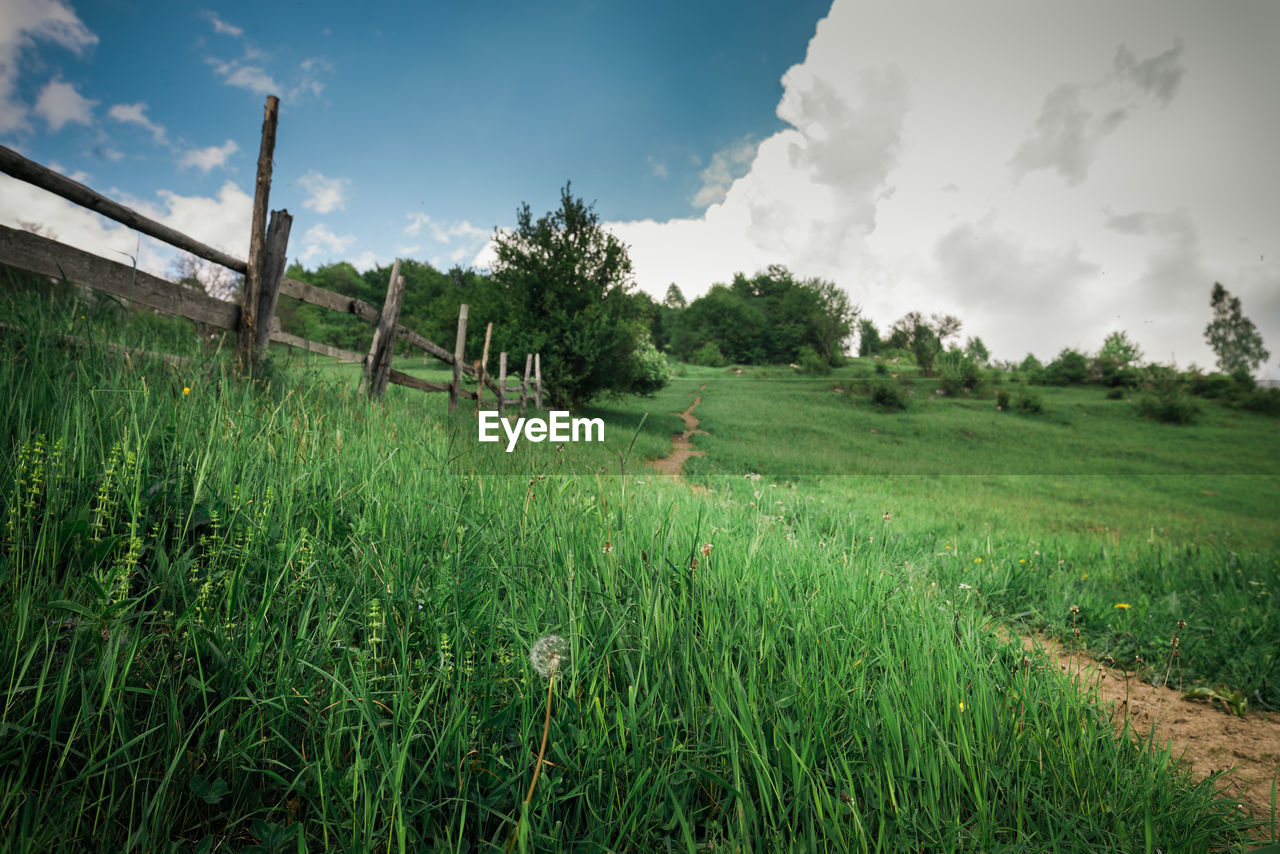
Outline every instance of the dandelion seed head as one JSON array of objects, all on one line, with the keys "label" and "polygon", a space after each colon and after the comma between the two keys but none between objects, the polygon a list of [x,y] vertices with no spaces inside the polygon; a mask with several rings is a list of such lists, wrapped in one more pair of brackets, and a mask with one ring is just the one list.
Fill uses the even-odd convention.
[{"label": "dandelion seed head", "polygon": [[538,673],[545,678],[550,678],[562,670],[568,656],[568,642],[563,638],[554,634],[549,634],[539,639],[531,649],[530,658],[531,664]]}]

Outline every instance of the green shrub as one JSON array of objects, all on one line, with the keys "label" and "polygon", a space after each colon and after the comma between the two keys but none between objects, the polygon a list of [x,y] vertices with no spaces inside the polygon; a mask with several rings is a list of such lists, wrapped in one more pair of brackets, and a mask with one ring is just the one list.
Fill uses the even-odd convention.
[{"label": "green shrub", "polygon": [[958,350],[950,350],[938,358],[937,363],[940,386],[949,395],[955,396],[965,392],[980,393],[986,389],[986,380],[978,363]]},{"label": "green shrub", "polygon": [[1260,389],[1244,394],[1238,395],[1235,399],[1235,404],[1247,410],[1265,415],[1274,416],[1280,415],[1280,389],[1271,388],[1269,389]]},{"label": "green shrub", "polygon": [[1204,374],[1197,369],[1187,370],[1185,376],[1188,391],[1192,394],[1207,399],[1223,399],[1231,396],[1236,389],[1236,384],[1231,376],[1220,373]]},{"label": "green shrub", "polygon": [[1182,424],[1192,424],[1201,410],[1199,404],[1185,392],[1179,384],[1168,384],[1163,386],[1154,393],[1145,394],[1138,400],[1137,407],[1139,414],[1149,419],[1165,423]]},{"label": "green shrub", "polygon": [[717,343],[713,341],[708,341],[691,354],[690,361],[695,364],[711,367],[722,367],[726,364],[726,360]]},{"label": "green shrub", "polygon": [[1070,348],[1064,348],[1055,360],[1044,368],[1041,382],[1050,385],[1072,385],[1084,383],[1089,380],[1089,368],[1088,361],[1084,355]]},{"label": "green shrub", "polygon": [[888,375],[888,369],[886,365],[883,361],[877,361],[875,365],[875,373],[878,375]]},{"label": "green shrub", "polygon": [[832,366],[810,346],[804,345],[799,348],[798,361],[802,373],[812,375],[824,375],[831,374]]},{"label": "green shrub", "polygon": [[1008,390],[1002,388],[997,390],[996,395],[996,399],[997,409],[1003,411],[1008,411],[1010,407],[1011,397]]},{"label": "green shrub", "polygon": [[872,387],[870,397],[872,403],[886,410],[893,411],[899,411],[907,409],[909,405],[909,396],[900,386],[885,382],[879,382]]},{"label": "green shrub", "polygon": [[644,396],[651,396],[666,385],[673,378],[674,372],[668,357],[658,351],[649,335],[646,333],[642,335],[634,356],[634,367],[635,375],[631,384],[631,389],[634,393]]},{"label": "green shrub", "polygon": [[1109,389],[1105,395],[1106,399],[1115,400],[1124,399],[1124,388],[1116,386]]},{"label": "green shrub", "polygon": [[1038,414],[1044,412],[1044,406],[1040,393],[1032,389],[1027,389],[1018,395],[1016,402],[1017,410],[1033,414]]},{"label": "green shrub", "polygon": [[1089,366],[1089,381],[1109,387],[1135,387],[1139,384],[1140,376],[1138,370],[1121,362],[1113,356],[1102,354],[1093,359]]}]

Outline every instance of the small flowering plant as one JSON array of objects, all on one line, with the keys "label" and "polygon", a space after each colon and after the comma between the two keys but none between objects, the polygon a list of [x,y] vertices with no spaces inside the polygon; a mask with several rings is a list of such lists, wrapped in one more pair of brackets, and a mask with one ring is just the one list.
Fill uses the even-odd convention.
[{"label": "small flowering plant", "polygon": [[537,641],[531,649],[530,656],[531,664],[536,672],[544,678],[552,679],[561,672],[568,658],[568,643],[563,637],[553,634],[548,634]]}]

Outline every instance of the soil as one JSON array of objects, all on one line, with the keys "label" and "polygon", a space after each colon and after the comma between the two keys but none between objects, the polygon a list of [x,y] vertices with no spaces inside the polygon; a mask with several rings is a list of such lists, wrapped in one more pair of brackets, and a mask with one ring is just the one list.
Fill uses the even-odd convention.
[{"label": "soil", "polygon": [[[700,394],[684,412],[676,413],[683,419],[686,429],[672,434],[672,452],[667,456],[650,462],[659,473],[673,476],[678,479],[683,471],[683,465],[690,457],[703,455],[705,452],[694,449],[691,439],[694,434],[709,435],[704,431],[697,429],[699,421],[692,413],[702,400]],[[706,389],[704,383],[699,390]]]},{"label": "soil", "polygon": [[1272,840],[1272,822],[1280,835],[1280,813],[1272,815],[1272,787],[1280,771],[1280,714],[1247,710],[1244,716],[1235,716],[1205,701],[1183,699],[1183,691],[1142,682],[1134,673],[1110,667],[1082,652],[1073,653],[1049,637],[1023,637],[1022,644],[1028,651],[1040,646],[1064,675],[1073,680],[1082,691],[1096,688],[1099,702],[1111,710],[1113,721],[1119,729],[1127,716],[1132,736],[1144,742],[1154,728],[1156,744],[1168,747],[1172,755],[1189,766],[1195,778],[1200,779],[1222,769],[1229,772],[1218,781],[1223,795],[1238,800],[1250,818],[1265,823],[1253,833],[1259,841]]}]

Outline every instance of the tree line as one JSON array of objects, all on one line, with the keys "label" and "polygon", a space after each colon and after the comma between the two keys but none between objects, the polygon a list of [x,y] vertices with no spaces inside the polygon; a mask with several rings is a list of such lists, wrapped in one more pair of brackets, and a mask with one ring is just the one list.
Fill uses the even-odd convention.
[{"label": "tree line", "polygon": [[[596,212],[565,185],[557,209],[535,219],[528,203],[518,207],[515,229],[495,231],[496,261],[488,274],[456,266],[446,272],[410,259],[400,266],[407,283],[400,322],[448,348],[454,340],[459,303],[468,303],[474,321],[494,324],[491,353],[507,351],[520,363],[526,353],[541,353],[547,395],[554,407],[577,407],[605,394],[653,394],[673,376],[670,358],[707,366],[789,364],[810,373],[825,373],[843,363],[855,340],[858,357],[911,358],[926,375],[937,375],[954,387],[971,388],[992,357],[980,337],[970,337],[960,345],[961,320],[952,315],[910,311],[883,331],[835,283],[818,278],[801,279],[779,264],[749,276],[741,272],[690,302],[673,282],[661,302],[636,289],[626,247],[602,227]],[[1035,381],[1057,384],[1096,382],[1112,386],[1134,385],[1141,353],[1124,332],[1113,333],[1093,358],[1068,348],[1046,366],[1030,355],[1017,367]],[[1240,301],[1216,283],[1210,296],[1213,319],[1204,333],[1224,373],[1249,372],[1269,358],[1255,327],[1242,313]],[[370,331],[362,321],[281,296],[277,314],[284,329],[302,337],[361,353],[367,345]],[[380,306],[385,299],[391,268],[382,266],[361,273],[345,261],[308,270],[295,261],[286,272],[290,277]],[[469,335],[464,358],[479,360],[483,337]],[[211,289],[188,270],[180,278]]]}]

